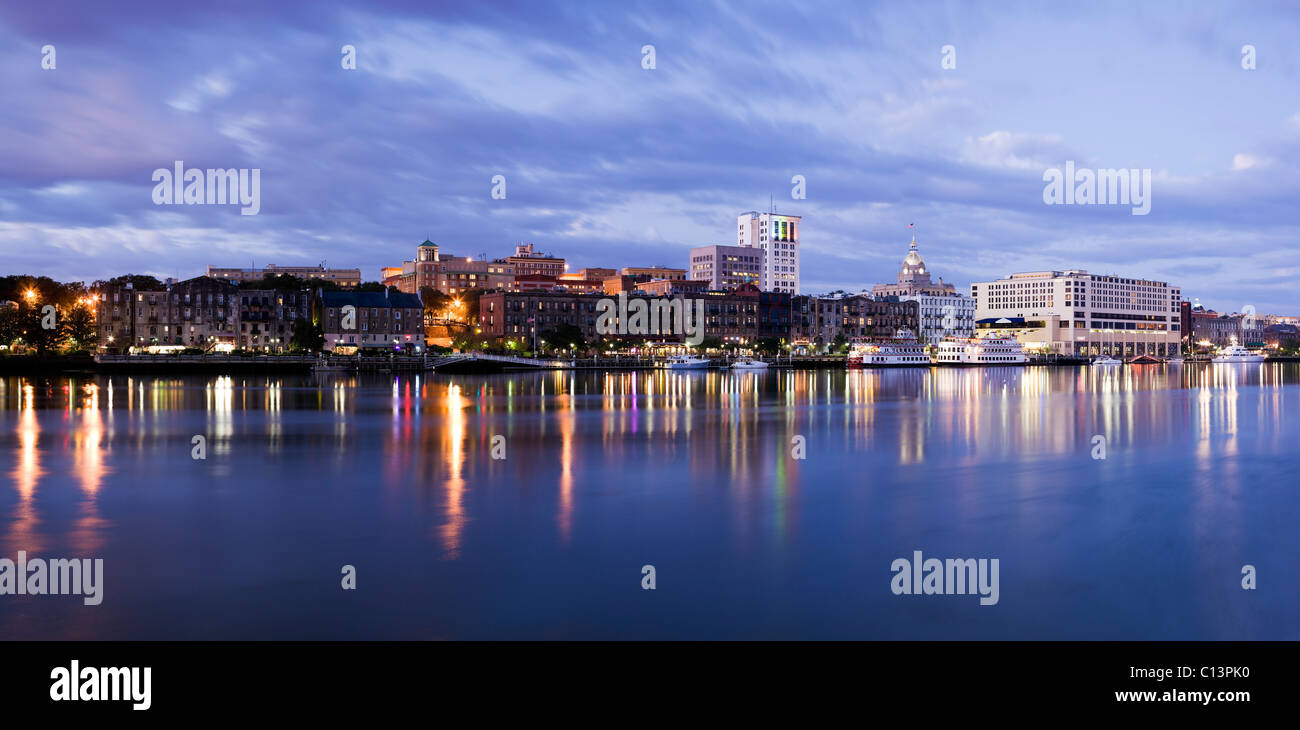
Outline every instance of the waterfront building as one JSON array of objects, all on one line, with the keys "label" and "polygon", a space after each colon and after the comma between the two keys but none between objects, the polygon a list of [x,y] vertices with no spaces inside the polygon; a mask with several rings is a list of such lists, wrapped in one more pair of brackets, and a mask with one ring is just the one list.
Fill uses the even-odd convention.
[{"label": "waterfront building", "polygon": [[974,333],[975,311],[975,301],[969,297],[958,294],[939,296],[924,294],[914,294],[898,297],[900,301],[909,301],[918,303],[918,338],[921,343],[931,345],[939,343],[946,337],[969,338]]},{"label": "waterfront building", "polygon": [[528,340],[538,334],[566,325],[578,327],[589,342],[598,336],[595,328],[597,313],[596,307],[603,295],[537,290],[486,292],[479,297],[479,328],[486,338]]},{"label": "waterfront building", "polygon": [[323,263],[318,266],[281,266],[272,264],[262,268],[240,268],[208,266],[206,276],[226,280],[235,283],[257,282],[268,276],[288,275],[304,280],[310,283],[324,281],[333,283],[343,288],[355,288],[361,284],[361,273],[359,268],[335,269],[327,268]]},{"label": "waterfront building", "polygon": [[169,285],[166,289],[155,291],[135,290],[131,284],[111,285],[99,291],[96,306],[96,324],[98,331],[98,350],[105,352],[116,352],[165,345],[189,347],[207,350],[235,346],[239,312],[235,301],[239,288],[227,279],[208,276],[202,276]]},{"label": "waterfront building", "polygon": [[692,248],[690,252],[688,272],[689,279],[706,282],[708,289],[715,290],[733,289],[744,284],[762,285],[764,252],[761,248],[742,246],[711,245]]},{"label": "waterfront building", "polygon": [[1265,346],[1273,350],[1285,349],[1290,350],[1300,347],[1300,327],[1293,324],[1272,324],[1263,328],[1261,336]]},{"label": "waterfront building", "polygon": [[235,344],[237,348],[273,352],[283,352],[289,349],[294,327],[298,320],[310,319],[311,299],[310,290],[294,291],[240,289],[235,295],[238,312],[238,332]]},{"label": "waterfront building", "polygon": [[976,329],[1012,333],[1031,352],[1086,356],[1102,354],[1129,357],[1145,354],[1160,357],[1179,355],[1181,341],[1180,288],[1161,281],[1112,275],[1094,275],[1082,270],[1015,273],[1003,279],[973,283],[970,294],[975,303]]},{"label": "waterfront building", "polygon": [[[496,339],[519,339],[531,344],[531,338],[564,325],[578,326],[587,342],[594,341],[601,336],[596,330],[597,304],[612,295],[582,294],[554,291],[521,291],[517,292],[488,292],[479,297],[479,326],[483,335]],[[751,344],[758,337],[787,337],[790,325],[790,297],[781,292],[763,292],[750,284],[735,291],[721,292],[684,292],[671,298],[684,298],[686,306],[694,307],[693,301],[704,299],[704,336],[741,345]],[[660,341],[680,341],[685,338],[679,333],[675,335],[647,335],[642,338]],[[628,292],[628,300],[664,298],[637,291]],[[684,285],[686,280],[677,280],[675,284]]]},{"label": "waterfront building", "polygon": [[779,215],[774,212],[764,213],[749,211],[737,217],[737,246],[761,250],[761,276],[758,282],[759,288],[764,291],[780,291],[794,296],[800,293],[799,231],[801,216]]},{"label": "waterfront building", "polygon": [[1263,318],[1239,313],[1223,314],[1203,308],[1199,303],[1188,304],[1184,317],[1190,328],[1190,332],[1186,339],[1190,347],[1202,351],[1220,350],[1236,344],[1256,349],[1264,345],[1264,330],[1266,323]]},{"label": "waterfront building", "polygon": [[416,353],[422,352],[425,346],[424,307],[418,294],[386,291],[380,292],[344,292],[316,290],[312,303],[312,315],[324,334],[326,350],[341,354],[351,354],[361,350],[399,350]]},{"label": "waterfront building", "polygon": [[857,338],[891,337],[900,329],[917,330],[919,305],[916,301],[902,301],[895,297],[874,298],[865,294],[821,297],[801,295],[791,298],[791,342],[796,346],[817,350],[832,344],[838,334],[849,340]]}]

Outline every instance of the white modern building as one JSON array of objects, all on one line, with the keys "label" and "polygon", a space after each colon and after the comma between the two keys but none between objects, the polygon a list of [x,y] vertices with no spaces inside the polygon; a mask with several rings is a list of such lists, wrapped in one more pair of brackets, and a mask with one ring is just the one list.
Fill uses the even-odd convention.
[{"label": "white modern building", "polygon": [[1141,355],[1174,356],[1180,353],[1180,313],[1181,289],[1164,282],[1142,278],[1111,275],[1093,275],[1083,270],[1019,272],[1003,279],[971,284],[971,296],[976,303],[975,320],[977,331],[989,330],[1014,334],[1028,351],[1049,352],[1065,355],[1087,355],[1108,354],[1121,357]]},{"label": "white modern building", "polygon": [[738,218],[737,246],[754,248],[763,250],[762,275],[758,285],[761,290],[783,292],[795,295],[800,293],[799,232],[800,216],[795,216],[752,211],[741,214]]}]

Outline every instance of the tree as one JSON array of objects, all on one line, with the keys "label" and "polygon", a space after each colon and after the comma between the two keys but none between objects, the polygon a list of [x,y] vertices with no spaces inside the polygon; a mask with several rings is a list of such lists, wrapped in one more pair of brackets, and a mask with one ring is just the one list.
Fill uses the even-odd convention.
[{"label": "tree", "polygon": [[23,328],[23,319],[21,311],[17,307],[7,306],[0,309],[0,345],[10,345],[22,336]]},{"label": "tree", "polygon": [[544,340],[548,346],[558,349],[580,349],[585,347],[586,343],[580,328],[572,324],[567,323],[559,325],[553,329],[540,332],[539,341]]},{"label": "tree", "polygon": [[93,282],[92,288],[97,290],[102,289],[109,285],[123,285],[130,283],[135,291],[160,291],[166,288],[156,277],[145,275],[126,274],[106,280]]},{"label": "tree", "polygon": [[832,353],[839,354],[846,353],[848,348],[848,339],[841,333],[837,333],[833,338],[830,350]]},{"label": "tree", "polygon": [[60,335],[66,346],[84,350],[93,349],[97,336],[94,316],[88,307],[79,304],[73,306],[60,316],[59,322],[61,330]]},{"label": "tree", "polygon": [[722,345],[722,340],[716,336],[705,336],[699,343],[694,346],[698,351],[702,352],[710,350],[720,349]]},{"label": "tree", "polygon": [[[57,312],[52,323],[42,311],[43,305],[37,304],[30,306],[24,306],[21,311],[20,318],[22,332],[21,337],[26,344],[36,350],[37,356],[43,356],[56,347],[60,339],[60,330]],[[46,324],[53,324],[47,328]]]},{"label": "tree", "polygon": [[296,292],[305,290],[317,285],[329,284],[332,290],[338,288],[334,282],[322,281],[318,282],[314,280],[310,281],[287,274],[265,274],[261,280],[239,283],[240,288],[247,290],[270,290],[286,292]]},{"label": "tree", "polygon": [[303,351],[310,352],[319,352],[324,349],[325,337],[320,327],[309,319],[305,318],[295,320],[290,341],[290,351],[297,352]]},{"label": "tree", "polygon": [[763,355],[771,356],[779,354],[782,348],[782,343],[779,337],[761,337],[754,341],[754,347],[757,352]]}]

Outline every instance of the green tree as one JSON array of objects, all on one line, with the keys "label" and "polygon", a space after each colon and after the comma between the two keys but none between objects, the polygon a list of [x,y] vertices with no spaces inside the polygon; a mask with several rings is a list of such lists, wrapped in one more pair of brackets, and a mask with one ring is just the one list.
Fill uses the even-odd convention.
[{"label": "green tree", "polygon": [[848,348],[848,339],[841,333],[837,333],[834,337],[830,349],[831,352],[837,354],[843,354],[847,352]]},{"label": "green tree", "polygon": [[323,350],[325,343],[325,337],[320,327],[310,319],[300,318],[295,321],[290,341],[290,351],[297,352],[319,352]]},{"label": "green tree", "polygon": [[59,323],[61,329],[60,338],[67,347],[86,350],[93,349],[97,336],[94,316],[89,307],[77,303],[66,310],[60,312]]},{"label": "green tree", "polygon": [[754,349],[762,355],[771,356],[779,354],[782,348],[782,343],[779,337],[761,337],[754,341]]},{"label": "green tree", "polygon": [[31,306],[24,306],[21,312],[21,326],[22,330],[21,339],[30,347],[36,350],[37,355],[44,355],[56,348],[61,338],[60,328],[58,324],[59,316],[56,311],[52,322],[49,315],[43,313],[44,305],[39,303]]},{"label": "green tree", "polygon": [[106,280],[92,282],[92,289],[100,290],[109,285],[123,285],[130,283],[136,291],[159,291],[165,288],[164,284],[156,277],[145,275],[126,274]]},{"label": "green tree", "polygon": [[539,341],[544,340],[548,347],[565,350],[570,349],[582,349],[586,343],[580,328],[572,324],[564,323],[553,329],[540,332]]},{"label": "green tree", "polygon": [[23,335],[23,316],[19,308],[10,306],[0,308],[0,345],[10,346]]},{"label": "green tree", "polygon": [[267,274],[261,280],[239,283],[240,288],[247,290],[271,290],[285,292],[296,292],[315,287],[324,288],[330,290],[336,290],[337,286],[334,282],[314,280],[310,281],[287,274]]},{"label": "green tree", "polygon": [[716,336],[705,336],[699,343],[694,346],[695,349],[700,352],[704,352],[710,350],[716,350],[722,348],[722,340]]}]

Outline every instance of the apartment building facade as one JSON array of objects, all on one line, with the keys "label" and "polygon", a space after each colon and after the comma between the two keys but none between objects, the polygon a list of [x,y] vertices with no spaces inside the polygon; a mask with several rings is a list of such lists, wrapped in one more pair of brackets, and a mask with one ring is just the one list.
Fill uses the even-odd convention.
[{"label": "apartment building facade", "polygon": [[312,301],[312,315],[324,334],[326,350],[339,354],[351,354],[361,351],[390,350],[417,353],[423,352],[426,344],[423,305],[419,295],[402,292],[342,292],[317,290]]}]

